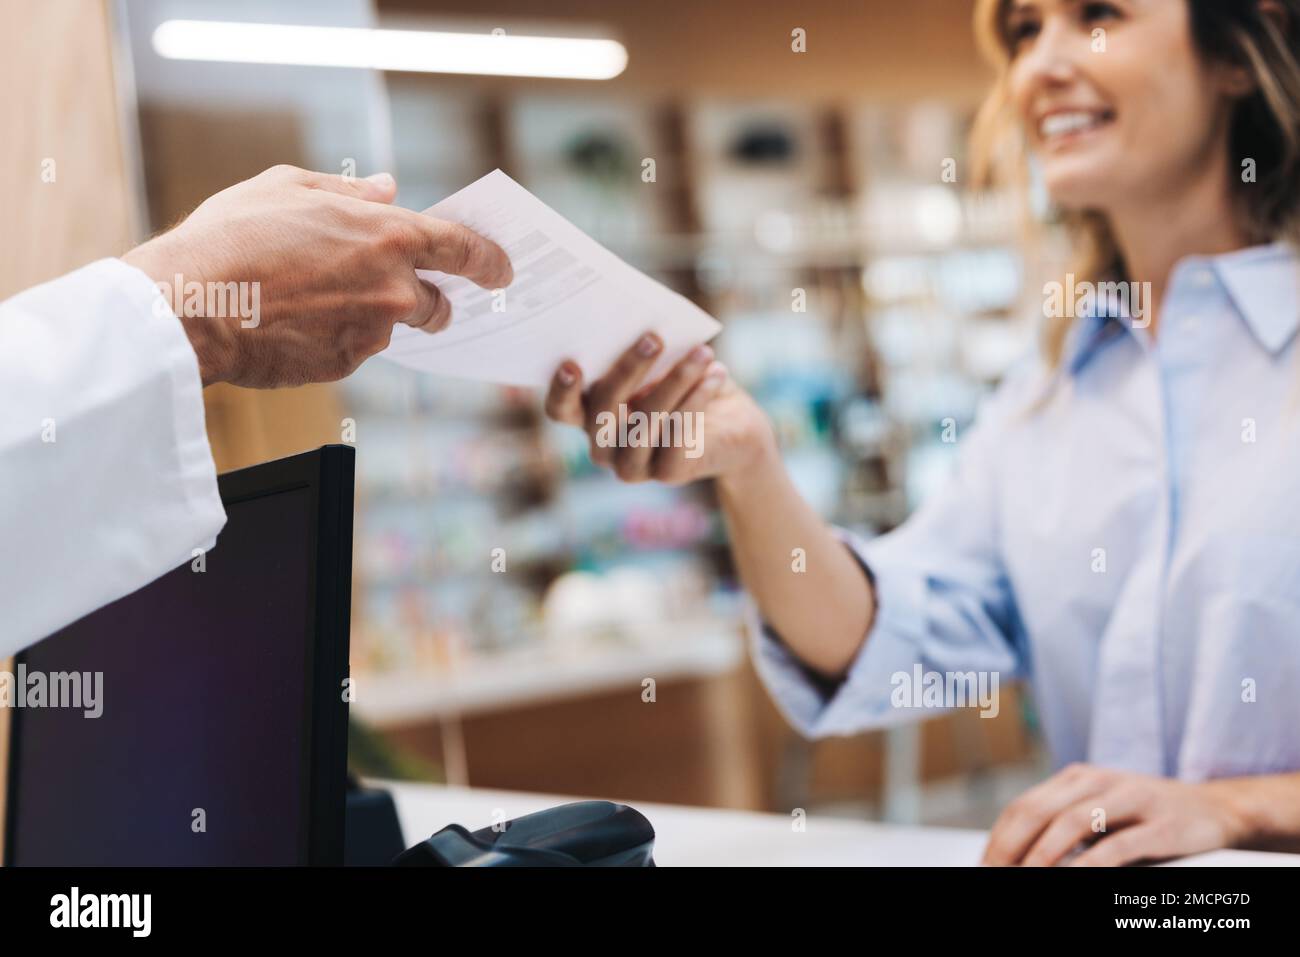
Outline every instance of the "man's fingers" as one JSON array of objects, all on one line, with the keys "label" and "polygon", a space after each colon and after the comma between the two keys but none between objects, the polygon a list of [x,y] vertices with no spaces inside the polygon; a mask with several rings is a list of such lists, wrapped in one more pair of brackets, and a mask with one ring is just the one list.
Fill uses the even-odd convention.
[{"label": "man's fingers", "polygon": [[437,270],[448,274],[462,276],[487,289],[499,289],[508,286],[513,279],[513,270],[507,254],[499,245],[465,226],[417,213],[409,213],[409,223],[414,227],[415,237],[412,265],[417,268]]},{"label": "man's fingers", "polygon": [[[501,247],[465,226],[397,208],[384,216],[398,218],[396,223],[384,222],[395,242],[408,256],[413,267],[434,270],[467,278],[484,288],[495,289],[507,287],[513,279],[513,270],[506,253]],[[377,173],[363,179],[297,169],[293,167],[275,167],[267,174],[287,176],[307,187],[372,202],[391,203],[396,196],[396,183],[389,173]]]},{"label": "man's fingers", "polygon": [[353,188],[357,190],[360,197],[372,201],[384,203],[391,203],[396,196],[397,185],[390,173],[382,172],[365,177],[359,180],[352,177],[349,181]]},{"label": "man's fingers", "polygon": [[584,425],[584,418],[582,396],[582,376],[580,368],[572,360],[565,360],[554,375],[545,400],[545,413],[555,421],[580,427]]},{"label": "man's fingers", "polygon": [[[452,275],[462,276],[487,289],[505,288],[513,279],[513,270],[505,251],[497,244],[462,225],[441,220],[408,210],[398,209],[384,215],[399,217],[399,222],[391,226],[396,243],[409,257],[413,267],[436,270]],[[302,170],[291,167],[278,167],[269,172],[290,176],[307,187],[373,202],[391,203],[396,195],[396,183],[389,173],[380,173],[362,179]]]},{"label": "man's fingers", "polygon": [[412,327],[431,334],[441,331],[449,325],[452,317],[451,304],[432,283],[428,283],[414,276],[418,298],[416,310],[401,322]]},{"label": "man's fingers", "polygon": [[396,196],[396,182],[389,173],[380,173],[362,178],[300,170],[299,180],[307,187],[373,202],[391,203]]}]

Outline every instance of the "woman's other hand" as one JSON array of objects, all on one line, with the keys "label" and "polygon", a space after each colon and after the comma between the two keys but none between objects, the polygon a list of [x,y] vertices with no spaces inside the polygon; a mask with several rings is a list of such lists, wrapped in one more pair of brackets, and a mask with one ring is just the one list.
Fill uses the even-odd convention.
[{"label": "woman's other hand", "polygon": [[[992,829],[982,863],[989,865],[1049,866],[1062,863],[1080,866],[1117,866],[1145,860],[1168,859],[1238,845],[1246,832],[1244,822],[1219,782],[1194,783],[1074,763],[1019,797],[1004,810]],[[1068,856],[1082,846],[1077,856]]]}]

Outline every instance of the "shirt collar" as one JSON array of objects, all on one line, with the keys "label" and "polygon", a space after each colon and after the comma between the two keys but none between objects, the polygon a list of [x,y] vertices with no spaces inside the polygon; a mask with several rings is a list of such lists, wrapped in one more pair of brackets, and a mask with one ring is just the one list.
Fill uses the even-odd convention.
[{"label": "shirt collar", "polygon": [[[1222,285],[1232,306],[1262,346],[1271,354],[1278,354],[1300,328],[1300,258],[1295,247],[1283,241],[1209,257],[1189,257],[1176,264],[1166,295],[1167,302],[1197,268],[1210,269]],[[1079,316],[1068,331],[1062,350],[1062,368],[1074,375],[1106,344],[1126,332],[1133,333],[1122,304],[1098,302],[1095,309]]]},{"label": "shirt collar", "polygon": [[1295,248],[1284,242],[1276,242],[1268,245],[1253,247],[1210,258],[1208,263],[1224,287],[1234,307],[1263,347],[1274,356],[1292,339],[1300,325],[1300,259]]},{"label": "shirt collar", "polygon": [[1062,367],[1072,375],[1077,373],[1104,345],[1128,331],[1127,314],[1120,304],[1098,302],[1095,308],[1079,314],[1068,330],[1062,349]]}]

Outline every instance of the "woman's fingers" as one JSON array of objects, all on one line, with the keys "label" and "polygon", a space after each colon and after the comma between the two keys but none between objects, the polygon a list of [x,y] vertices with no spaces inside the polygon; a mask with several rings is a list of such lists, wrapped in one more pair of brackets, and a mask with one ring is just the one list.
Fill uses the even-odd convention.
[{"label": "woman's fingers", "polygon": [[606,374],[592,384],[589,390],[589,405],[598,410],[606,408],[620,401],[624,401],[636,392],[662,350],[663,344],[659,336],[651,332],[643,335],[617,359]]},{"label": "woman's fingers", "polygon": [[1171,840],[1169,828],[1156,823],[1142,823],[1125,828],[1097,843],[1068,862],[1069,866],[1098,867],[1127,865],[1143,860],[1155,860],[1177,856],[1181,852],[1178,848],[1176,841]]},{"label": "woman's fingers", "polygon": [[1023,856],[1021,863],[1025,866],[1052,866],[1091,834],[1092,811],[1100,796],[1096,799],[1079,801],[1059,812]]},{"label": "woman's fingers", "polygon": [[581,370],[572,360],[564,362],[553,377],[545,399],[545,413],[554,420],[583,427],[590,440],[592,461],[612,468],[622,481],[639,481],[668,475],[681,482],[688,479],[692,461],[702,456],[704,408],[726,380],[727,374],[708,345],[699,345],[679,361],[663,378],[644,388],[642,384],[664,347],[658,336],[648,332],[621,356],[610,370],[584,393]]},{"label": "woman's fingers", "polygon": [[1028,850],[1062,810],[1103,790],[1110,781],[1103,770],[1087,765],[1072,765],[1021,795],[1006,808],[995,823],[982,862],[987,865],[1010,865],[1019,863]]},{"label": "woman's fingers", "polygon": [[1123,826],[1141,816],[1142,809],[1133,790],[1118,786],[1076,803],[1060,812],[1024,856],[1024,866],[1052,866],[1057,864],[1080,843],[1107,833],[1105,828]]},{"label": "woman's fingers", "polygon": [[656,480],[668,484],[680,484],[698,476],[698,464],[705,454],[705,409],[720,392],[728,379],[727,369],[721,362],[713,361],[706,368],[703,376],[685,396],[678,407],[685,436],[684,448],[660,449],[654,453],[650,466],[650,476]]},{"label": "woman's fingers", "polygon": [[571,360],[566,360],[559,368],[553,378],[546,397],[544,408],[547,415],[555,421],[580,427],[585,426],[585,420],[582,389],[582,373],[577,364]]},{"label": "woman's fingers", "polygon": [[649,410],[674,409],[704,376],[714,358],[713,349],[707,345],[699,345],[684,357],[659,381],[637,395],[633,403],[636,408]]},{"label": "woman's fingers", "polygon": [[607,373],[593,384],[588,391],[585,406],[586,418],[584,425],[591,439],[591,459],[601,466],[613,466],[617,445],[607,441],[609,430],[605,429],[602,437],[601,423],[608,421],[606,416],[612,414],[618,422],[619,408],[641,385],[662,350],[662,340],[655,333],[646,333],[630,348],[622,354]]},{"label": "woman's fingers", "polygon": [[[649,370],[662,348],[662,341],[654,333],[647,333],[621,355],[605,376],[593,383],[585,404],[582,392],[581,370],[573,360],[565,360],[553,377],[545,402],[545,410],[548,416],[558,421],[586,428],[602,408],[631,394]],[[594,410],[590,416],[582,415],[584,405]]]},{"label": "woman's fingers", "polygon": [[[684,440],[687,426],[677,406],[704,376],[713,358],[713,351],[708,345],[700,345],[687,354],[665,377],[627,403],[629,424],[637,427],[628,429],[626,444],[620,444],[615,451],[613,465],[616,474],[622,481],[635,482],[650,479],[649,468],[656,451],[666,444],[665,455],[677,451]],[[621,428],[617,433],[620,441],[625,437]]]}]

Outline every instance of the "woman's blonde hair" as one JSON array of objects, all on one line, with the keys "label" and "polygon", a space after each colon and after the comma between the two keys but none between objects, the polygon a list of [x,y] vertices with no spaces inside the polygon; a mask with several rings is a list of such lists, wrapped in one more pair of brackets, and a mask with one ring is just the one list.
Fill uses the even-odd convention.
[{"label": "woman's blonde hair", "polygon": [[[1243,228],[1255,243],[1284,239],[1300,243],[1300,0],[1187,0],[1193,42],[1206,62],[1221,62],[1250,71],[1254,89],[1234,106],[1229,129],[1230,185]],[[1013,47],[1006,20],[1014,0],[978,0],[975,13],[976,36],[982,50],[999,71],[994,85],[976,117],[972,133],[972,157],[978,185],[1028,185],[1028,164],[1021,129],[1009,105],[1008,77]],[[1106,216],[1095,211],[1061,212],[1059,217],[1073,241],[1074,273],[1078,280],[1097,282],[1128,277]],[[1043,335],[1043,350],[1052,366],[1058,365],[1071,318],[1051,319]],[[1254,180],[1238,174],[1247,160],[1253,161]]]}]

